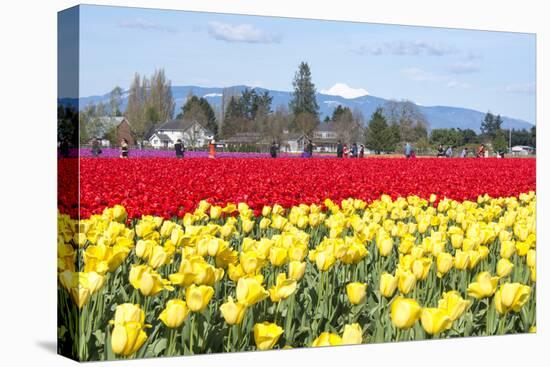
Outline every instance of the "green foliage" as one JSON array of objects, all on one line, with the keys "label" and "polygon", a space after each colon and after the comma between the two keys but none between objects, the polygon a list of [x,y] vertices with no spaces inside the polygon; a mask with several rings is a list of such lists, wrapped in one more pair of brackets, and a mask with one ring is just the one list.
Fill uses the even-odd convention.
[{"label": "green foliage", "polygon": [[388,125],[382,109],[378,108],[372,115],[367,127],[365,145],[367,149],[374,151],[378,154],[382,152],[393,150],[395,147],[395,139],[397,131],[395,127]]},{"label": "green foliage", "polygon": [[289,104],[289,109],[296,117],[301,113],[308,113],[318,117],[319,112],[319,107],[316,100],[316,90],[311,77],[311,72],[308,64],[304,62],[301,62],[293,80],[293,84],[294,90],[293,97]]},{"label": "green foliage", "polygon": [[[192,95],[186,102],[182,107],[182,112],[176,116],[179,119],[185,119],[183,118],[195,119],[197,120],[216,135],[218,134],[218,126],[216,118],[215,113],[210,104],[205,98]],[[196,111],[200,111],[199,113],[200,117],[197,115]],[[206,121],[201,121],[204,119]]]},{"label": "green foliage", "polygon": [[495,132],[495,138],[493,141],[493,150],[496,152],[507,152],[508,150],[508,143],[506,139],[506,135],[504,131],[500,129]]}]

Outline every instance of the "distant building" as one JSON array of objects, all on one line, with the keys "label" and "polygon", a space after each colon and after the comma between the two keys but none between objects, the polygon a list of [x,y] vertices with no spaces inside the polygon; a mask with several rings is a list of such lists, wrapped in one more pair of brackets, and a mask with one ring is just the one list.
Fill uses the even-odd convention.
[{"label": "distant building", "polygon": [[153,131],[148,140],[151,146],[157,149],[165,149],[172,148],[178,139],[181,139],[183,143],[186,147],[202,147],[207,145],[214,137],[214,133],[195,120],[190,120],[175,119],[165,122]]},{"label": "distant building", "polygon": [[535,154],[535,148],[530,146],[525,146],[519,145],[517,146],[513,146],[511,149],[513,155],[530,155]]},{"label": "distant building", "polygon": [[[102,146],[110,146],[112,142],[116,145],[119,144],[122,139],[126,139],[129,145],[135,145],[135,140],[131,132],[130,125],[129,121],[123,116],[103,116],[99,118],[101,125],[101,129],[96,137],[100,140]],[[110,135],[113,129],[115,129],[114,134]],[[111,139],[115,139],[114,143]]]}]

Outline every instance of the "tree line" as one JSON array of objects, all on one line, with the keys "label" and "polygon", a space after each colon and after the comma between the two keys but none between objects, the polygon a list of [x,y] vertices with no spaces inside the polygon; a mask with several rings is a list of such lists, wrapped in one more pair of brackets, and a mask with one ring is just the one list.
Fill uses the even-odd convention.
[{"label": "tree line", "polygon": [[[241,91],[230,88],[223,88],[220,106],[212,106],[207,99],[190,93],[180,111],[176,115],[177,119],[196,121],[208,129],[218,138],[228,138],[240,133],[255,133],[265,140],[281,142],[284,132],[291,132],[311,138],[314,132],[321,124],[318,104],[316,100],[316,89],[309,64],[301,61],[292,81],[293,93],[288,106],[281,105],[273,109],[273,97],[266,91],[246,88]],[[439,145],[458,147],[482,143],[491,143],[494,150],[507,150],[510,131],[503,129],[501,116],[488,112],[480,124],[480,135],[471,129],[429,129],[427,120],[415,103],[405,100],[399,101],[391,100],[374,112],[367,123],[360,110],[338,105],[330,116],[326,116],[323,123],[331,123],[338,140],[344,143],[363,142],[369,150],[379,153],[399,151],[406,142],[413,143],[418,153],[426,153]],[[128,101],[125,111],[121,110],[123,90],[117,86],[110,93],[109,103],[88,104],[80,114],[80,141],[86,142],[93,137],[105,137],[114,142],[116,132],[112,126],[105,126],[104,116],[125,116],[131,123],[131,130],[137,141],[146,139],[160,125],[174,116],[175,104],[171,89],[171,82],[167,78],[163,69],[158,69],[149,78],[136,73],[128,91]],[[529,130],[511,130],[511,145],[536,145],[536,127]]]}]

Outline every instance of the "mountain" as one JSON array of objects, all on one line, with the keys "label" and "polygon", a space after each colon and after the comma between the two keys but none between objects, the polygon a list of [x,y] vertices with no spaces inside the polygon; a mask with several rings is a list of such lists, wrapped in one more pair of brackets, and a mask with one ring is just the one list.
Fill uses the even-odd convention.
[{"label": "mountain", "polygon": [[[471,129],[479,133],[480,124],[486,113],[466,108],[443,106],[418,106],[419,110],[424,114],[429,124],[429,129],[444,128],[452,128]],[[385,104],[387,100],[382,98],[369,95],[360,96],[355,98],[345,98],[340,96],[317,93],[317,101],[320,107],[321,119],[330,114],[339,105],[346,106],[353,110],[357,109],[361,111],[367,121],[375,110]],[[221,99],[223,88],[190,86],[172,86],[172,93],[176,103],[175,112],[179,112],[189,93],[205,98],[218,109],[221,104]],[[292,97],[292,92],[272,90],[256,87],[259,92],[268,91],[273,98],[272,108],[282,105],[287,106]],[[530,129],[534,124],[520,119],[503,116],[503,128]],[[109,100],[109,93],[98,96],[81,97],[79,105],[80,109],[91,103],[103,102],[107,104]],[[127,90],[123,95],[122,110],[126,107],[128,94]],[[242,85],[231,87],[238,92],[244,90],[247,86]]]}]

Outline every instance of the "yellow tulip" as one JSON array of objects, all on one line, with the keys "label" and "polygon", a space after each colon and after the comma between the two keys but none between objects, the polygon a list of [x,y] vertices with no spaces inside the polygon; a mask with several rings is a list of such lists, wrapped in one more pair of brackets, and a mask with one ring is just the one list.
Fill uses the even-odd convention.
[{"label": "yellow tulip", "polygon": [[251,277],[243,277],[238,280],[236,291],[237,297],[238,302],[248,307],[260,302],[269,296],[269,292],[263,287],[261,283],[257,278]]},{"label": "yellow tulip", "polygon": [[210,209],[210,218],[215,219],[221,218],[220,217],[222,213],[222,208],[218,206],[211,206]]},{"label": "yellow tulip", "polygon": [[270,215],[271,213],[271,209],[273,209],[269,206],[264,206],[262,210],[262,216],[266,217]]},{"label": "yellow tulip", "polygon": [[379,288],[381,295],[387,298],[389,298],[393,296],[398,285],[398,279],[397,277],[385,272],[381,275],[380,280],[380,284]]},{"label": "yellow tulip", "polygon": [[194,312],[202,312],[207,306],[210,300],[214,294],[214,289],[210,286],[200,285],[199,287],[193,284],[185,290],[185,296],[187,304],[190,310]]},{"label": "yellow tulip", "polygon": [[455,321],[464,313],[471,303],[469,300],[464,300],[461,296],[457,291],[450,291],[442,294],[443,298],[438,301],[438,308],[444,310],[451,320],[451,321]]},{"label": "yellow tulip", "polygon": [[437,273],[437,277],[441,278],[451,270],[453,266],[453,257],[450,253],[444,252],[442,252],[437,255],[436,263]]},{"label": "yellow tulip", "polygon": [[427,278],[432,262],[431,258],[421,258],[423,259],[414,260],[411,267],[412,272],[418,281],[419,280],[424,280]]},{"label": "yellow tulip", "polygon": [[396,275],[398,279],[398,288],[400,292],[406,295],[407,294],[413,290],[416,284],[416,278],[414,274],[412,272],[408,271],[399,271],[399,269]]},{"label": "yellow tulip", "polygon": [[157,294],[164,289],[172,290],[172,287],[168,286],[168,282],[162,278],[159,274],[150,267],[146,265],[132,265],[129,274],[129,280],[132,286],[137,289],[145,296],[153,296]]},{"label": "yellow tulip", "polygon": [[351,324],[345,324],[344,329],[342,337],[342,344],[346,345],[357,344],[361,344],[363,340],[362,331],[361,327],[358,323],[355,323]]},{"label": "yellow tulip", "polygon": [[392,302],[390,314],[393,325],[398,328],[403,329],[407,329],[413,326],[419,318],[422,310],[416,300],[404,298],[400,296],[398,297]]},{"label": "yellow tulip", "polygon": [[470,256],[469,252],[465,252],[460,250],[456,250],[454,260],[455,268],[459,270],[464,270],[468,268],[470,261]]},{"label": "yellow tulip", "polygon": [[464,237],[462,233],[456,233],[451,235],[451,244],[453,248],[458,249],[462,248]]},{"label": "yellow tulip", "polygon": [[506,277],[511,273],[514,266],[512,262],[505,258],[501,258],[497,263],[497,275],[500,277]]},{"label": "yellow tulip", "polygon": [[182,325],[189,313],[189,309],[187,306],[186,302],[179,299],[172,299],[167,302],[165,309],[164,309],[159,316],[159,318],[167,327],[172,328],[176,328]]},{"label": "yellow tulip", "polygon": [[316,347],[333,346],[340,345],[344,344],[342,339],[339,335],[332,333],[326,332],[322,332],[312,343],[312,347]]},{"label": "yellow tulip", "polygon": [[279,247],[273,247],[270,249],[270,253],[269,257],[270,261],[273,266],[280,266],[284,265],[287,261],[288,259],[288,253],[287,249]]},{"label": "yellow tulip", "polygon": [[290,261],[288,265],[288,278],[297,280],[297,281],[301,280],[305,273],[306,267],[306,262],[294,261]]},{"label": "yellow tulip", "polygon": [[499,278],[497,277],[492,277],[490,273],[486,272],[481,272],[476,276],[476,281],[472,283],[468,286],[467,291],[468,295],[475,298],[480,299],[492,296],[496,290]]},{"label": "yellow tulip", "polygon": [[501,242],[500,249],[500,255],[502,258],[506,258],[508,259],[515,253],[516,249],[515,243],[513,241],[507,240],[508,241]]},{"label": "yellow tulip", "polygon": [[115,324],[114,328],[111,335],[111,346],[113,353],[128,356],[136,352],[143,345],[147,338],[147,336],[143,329],[143,325],[136,322],[128,322],[123,324]]},{"label": "yellow tulip", "polygon": [[531,291],[531,287],[518,283],[504,283],[495,294],[494,300],[496,309],[499,314],[504,314],[511,310],[515,312],[519,312],[521,308],[526,304],[529,299]]},{"label": "yellow tulip", "polygon": [[248,233],[252,231],[254,227],[255,222],[249,219],[246,219],[242,221],[242,229],[244,233]]},{"label": "yellow tulip", "polygon": [[227,324],[232,325],[241,323],[243,319],[246,312],[246,306],[238,302],[235,303],[232,297],[228,296],[228,301],[220,306],[220,310]]},{"label": "yellow tulip", "polygon": [[421,324],[425,331],[429,334],[437,334],[448,329],[452,326],[452,321],[448,315],[444,310],[437,308],[423,308],[421,314]]},{"label": "yellow tulip", "polygon": [[143,311],[138,304],[124,303],[126,304],[121,304],[116,306],[115,315],[113,322],[115,324],[121,324],[129,322],[137,322],[135,323],[143,324],[145,320],[145,315]]},{"label": "yellow tulip", "polygon": [[393,249],[393,242],[392,238],[388,237],[385,237],[376,242],[378,249],[379,252],[381,256],[389,256],[391,253]]},{"label": "yellow tulip", "polygon": [[253,328],[254,338],[256,346],[259,350],[268,350],[273,348],[278,341],[280,337],[283,333],[283,329],[279,326],[273,323],[264,322],[255,324]]},{"label": "yellow tulip", "polygon": [[286,273],[281,273],[277,276],[275,285],[269,289],[270,298],[272,302],[278,302],[287,298],[295,292],[297,287],[297,281],[293,279],[287,279]]},{"label": "yellow tulip", "polygon": [[526,261],[527,265],[532,268],[536,266],[536,250],[532,249],[531,249],[527,252]]},{"label": "yellow tulip", "polygon": [[536,267],[530,267],[530,278],[532,282],[536,282]]},{"label": "yellow tulip", "polygon": [[332,252],[326,251],[327,250],[319,252],[316,255],[315,260],[317,267],[320,271],[326,271],[330,269],[334,263],[335,263],[336,259]]},{"label": "yellow tulip", "polygon": [[366,294],[367,284],[365,283],[354,282],[347,284],[346,289],[347,296],[351,304],[356,305],[360,304],[364,302],[366,298]]}]

